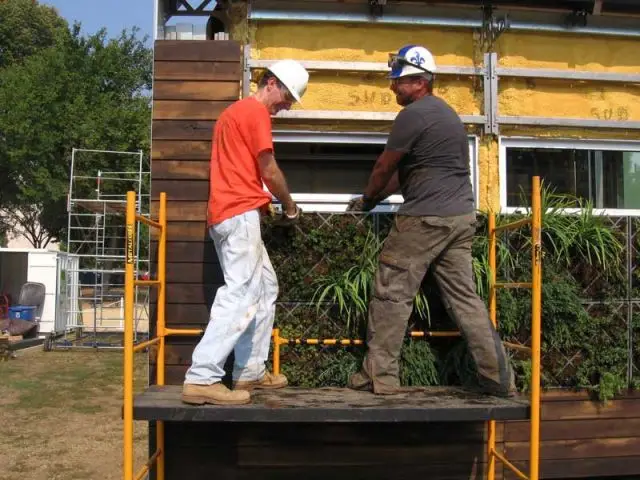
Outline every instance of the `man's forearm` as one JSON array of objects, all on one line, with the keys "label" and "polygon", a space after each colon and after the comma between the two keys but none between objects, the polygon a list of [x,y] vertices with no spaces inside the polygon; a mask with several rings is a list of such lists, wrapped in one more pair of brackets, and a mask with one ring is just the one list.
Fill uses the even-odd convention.
[{"label": "man's forearm", "polygon": [[283,207],[288,214],[293,214],[295,211],[295,204],[291,197],[285,177],[279,167],[274,167],[269,175],[263,178],[264,183],[272,194],[282,203]]},{"label": "man's forearm", "polygon": [[389,185],[395,172],[384,165],[385,164],[377,163],[369,179],[369,181],[364,193],[367,198],[373,200],[377,199],[382,194],[387,191]]},{"label": "man's forearm", "polygon": [[378,195],[378,196],[373,199],[376,203],[383,201],[388,197],[398,191],[400,186],[399,181],[398,173],[397,171],[393,173],[391,178],[384,189]]}]

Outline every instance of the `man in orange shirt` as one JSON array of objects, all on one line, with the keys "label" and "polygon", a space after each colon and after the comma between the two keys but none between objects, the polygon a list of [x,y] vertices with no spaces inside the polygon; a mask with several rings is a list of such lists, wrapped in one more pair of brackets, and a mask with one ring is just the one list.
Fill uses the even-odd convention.
[{"label": "man in orange shirt", "polygon": [[[274,375],[264,369],[268,356],[278,290],[277,279],[261,237],[260,216],[269,207],[273,194],[283,205],[282,222],[295,224],[301,212],[292,199],[285,178],[274,157],[270,117],[283,110],[289,110],[294,102],[299,102],[306,90],[309,74],[299,63],[292,60],[283,60],[273,64],[262,77],[254,95],[236,102],[223,112],[215,124],[210,169],[210,196],[208,204],[208,226],[225,279],[225,285],[218,289],[211,309],[210,320],[203,337],[194,350],[191,367],[187,371],[183,388],[182,401],[192,404],[242,404],[250,402],[250,390],[257,388],[283,388],[289,383],[284,375]],[[223,385],[224,363],[234,350],[233,391]],[[264,192],[263,183],[267,186],[269,192]]]}]

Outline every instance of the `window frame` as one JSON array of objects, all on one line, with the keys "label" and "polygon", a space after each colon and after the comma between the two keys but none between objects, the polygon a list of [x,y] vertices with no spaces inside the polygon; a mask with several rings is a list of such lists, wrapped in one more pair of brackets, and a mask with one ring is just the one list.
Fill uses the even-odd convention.
[{"label": "window frame", "polygon": [[[283,130],[274,130],[273,135],[274,146],[278,143],[286,143],[371,144],[386,145],[388,133],[370,132],[334,132]],[[345,212],[349,201],[353,198],[359,196],[363,192],[354,192],[341,194],[303,193],[292,193],[292,198],[305,212],[332,213]],[[475,207],[477,210],[479,203],[479,139],[477,135],[467,135],[470,151],[471,177],[474,194]],[[389,197],[372,211],[382,213],[397,212],[403,201],[402,195],[396,194]],[[279,201],[274,197],[274,206],[279,207]],[[363,190],[367,185],[362,185]]]},{"label": "window frame", "polygon": [[[542,148],[586,150],[598,150],[632,152],[640,152],[640,141],[632,140],[604,139],[600,140],[594,139],[547,138],[529,137],[505,137],[499,136],[499,168],[500,190],[500,212],[504,214],[524,213],[525,207],[511,207],[507,205],[507,148]],[[640,216],[640,209],[598,208],[593,208],[594,215],[609,216]],[[576,208],[569,208],[564,210],[565,213],[580,213],[582,209]]]}]

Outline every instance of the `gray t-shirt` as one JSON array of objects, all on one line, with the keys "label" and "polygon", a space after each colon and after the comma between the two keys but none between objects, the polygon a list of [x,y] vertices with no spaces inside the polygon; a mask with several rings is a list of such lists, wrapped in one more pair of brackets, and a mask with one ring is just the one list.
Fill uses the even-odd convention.
[{"label": "gray t-shirt", "polygon": [[469,168],[469,151],[467,134],[463,124],[456,112],[444,101],[437,97],[428,95],[404,108],[397,116],[388,139],[386,148],[393,151],[405,153],[398,166],[400,186],[404,202],[397,213],[414,216],[453,216],[471,213],[475,208]]}]

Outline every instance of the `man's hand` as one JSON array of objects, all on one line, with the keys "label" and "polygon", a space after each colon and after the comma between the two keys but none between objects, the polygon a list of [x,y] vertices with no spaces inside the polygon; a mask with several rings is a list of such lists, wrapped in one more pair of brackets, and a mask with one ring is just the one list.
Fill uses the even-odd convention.
[{"label": "man's hand", "polygon": [[371,210],[376,206],[375,202],[363,195],[352,199],[348,204],[346,211],[349,212],[367,212]]},{"label": "man's hand", "polygon": [[284,208],[279,218],[274,221],[274,225],[281,226],[292,226],[298,223],[302,214],[302,209],[296,205],[295,208],[295,213],[292,215],[288,214]]}]

